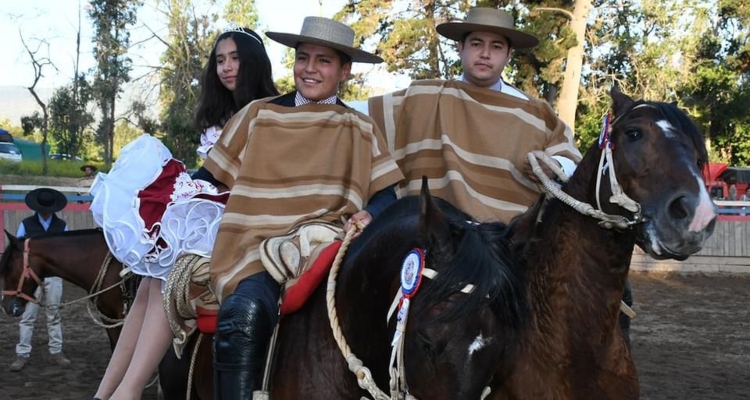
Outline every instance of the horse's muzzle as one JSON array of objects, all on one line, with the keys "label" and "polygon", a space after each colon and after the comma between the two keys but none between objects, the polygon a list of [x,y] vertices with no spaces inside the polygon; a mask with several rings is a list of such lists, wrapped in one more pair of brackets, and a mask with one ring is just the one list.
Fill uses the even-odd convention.
[{"label": "horse's muzzle", "polygon": [[2,303],[3,303],[3,309],[6,314],[11,317],[20,317],[25,310],[25,305],[19,300],[21,299],[13,298],[9,299],[5,298]]}]

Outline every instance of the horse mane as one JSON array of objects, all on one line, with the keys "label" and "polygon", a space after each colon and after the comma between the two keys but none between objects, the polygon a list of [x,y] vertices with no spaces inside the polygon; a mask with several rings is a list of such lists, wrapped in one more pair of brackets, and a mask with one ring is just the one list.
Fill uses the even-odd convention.
[{"label": "horse mane", "polygon": [[8,244],[5,249],[0,258],[0,274],[3,274],[10,263],[10,260],[15,250],[13,245],[11,244],[13,243],[8,243]]},{"label": "horse mane", "polygon": [[99,228],[92,228],[94,229],[72,230],[62,232],[58,232],[46,234],[42,236],[35,237],[35,239],[47,238],[64,237],[76,237],[81,236],[102,235],[103,231]]},{"label": "horse mane", "polygon": [[[457,294],[468,284],[474,285],[473,291],[467,294],[461,293],[458,300],[453,301],[453,306],[446,309],[438,318],[443,322],[457,321],[488,303],[496,316],[505,323],[517,326],[523,321],[526,314],[525,283],[511,253],[508,227],[501,222],[477,223],[467,214],[443,199],[432,197],[451,227],[451,237],[438,243],[425,244],[423,239],[418,240],[425,251],[426,267],[436,269],[438,273],[437,278],[430,280],[424,277],[422,288],[415,297],[414,312],[431,308]],[[381,234],[390,236],[405,232],[407,236],[419,231],[419,196],[408,196],[398,201],[382,212],[350,247],[349,254],[354,256],[362,250],[368,241]],[[398,270],[390,272],[396,274]]]},{"label": "horse mane", "polygon": [[526,316],[525,297],[525,285],[510,248],[509,228],[501,222],[477,223],[466,214],[447,202],[440,202],[440,206],[454,231],[452,236],[462,235],[451,252],[444,248],[440,249],[435,247],[446,247],[445,243],[432,246],[428,251],[436,254],[426,256],[427,262],[442,262],[443,264],[436,278],[419,293],[421,307],[415,303],[415,312],[424,307],[431,307],[457,293],[468,284],[474,285],[473,292],[466,294],[459,294],[462,298],[440,315],[439,320],[443,322],[457,321],[488,303],[496,316],[505,323],[514,326],[519,326]]}]

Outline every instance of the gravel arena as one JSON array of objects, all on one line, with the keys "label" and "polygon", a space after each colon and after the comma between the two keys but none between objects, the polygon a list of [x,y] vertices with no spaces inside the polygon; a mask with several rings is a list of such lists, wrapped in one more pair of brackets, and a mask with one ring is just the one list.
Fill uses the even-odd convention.
[{"label": "gravel arena", "polygon": [[[727,400],[750,399],[750,275],[704,274],[663,274],[630,272],[637,317],[633,320],[631,333],[634,357],[641,385],[641,398],[645,400]],[[65,369],[47,364],[46,321],[41,311],[36,325],[31,362],[20,372],[9,372],[9,365],[14,360],[18,331],[17,320],[1,314],[0,322],[0,400],[79,400],[92,398],[108,362],[110,351],[105,332],[91,321],[82,303],[63,309],[64,351],[73,364]],[[83,297],[85,291],[65,282],[64,302]],[[156,399],[156,388],[150,387],[144,394],[144,399]]]}]

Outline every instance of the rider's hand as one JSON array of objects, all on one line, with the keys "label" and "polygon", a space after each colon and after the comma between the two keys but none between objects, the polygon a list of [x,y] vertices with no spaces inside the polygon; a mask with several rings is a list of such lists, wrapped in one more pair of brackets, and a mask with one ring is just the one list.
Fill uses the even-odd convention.
[{"label": "rider's hand", "polygon": [[[360,223],[359,224],[362,230],[366,226],[372,221],[372,217],[370,213],[365,210],[361,210],[353,215],[346,223],[344,227],[344,231],[348,232],[351,227],[356,223]],[[358,236],[361,233],[361,229],[354,234],[354,237]]]},{"label": "rider's hand", "polygon": [[[533,172],[532,167],[527,157],[525,160],[523,173],[527,177],[533,182],[537,183],[541,183],[539,179]],[[544,162],[540,162],[539,164],[546,176],[552,179],[556,179],[557,177],[553,170]],[[552,159],[560,169],[562,167],[559,161],[553,158]]]}]

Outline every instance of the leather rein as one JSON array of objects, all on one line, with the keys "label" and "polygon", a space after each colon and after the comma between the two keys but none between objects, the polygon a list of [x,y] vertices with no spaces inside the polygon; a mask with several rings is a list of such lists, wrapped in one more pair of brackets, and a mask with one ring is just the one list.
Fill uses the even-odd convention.
[{"label": "leather rein", "polygon": [[25,239],[23,249],[23,268],[16,290],[3,290],[2,292],[3,296],[18,297],[26,300],[30,302],[38,304],[39,300],[35,296],[30,296],[23,292],[23,287],[26,279],[28,278],[32,279],[40,286],[42,286],[42,281],[34,270],[29,267],[29,243],[30,239]]}]

